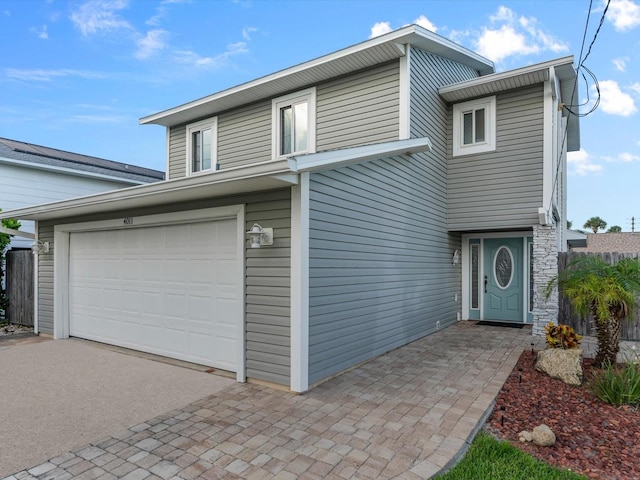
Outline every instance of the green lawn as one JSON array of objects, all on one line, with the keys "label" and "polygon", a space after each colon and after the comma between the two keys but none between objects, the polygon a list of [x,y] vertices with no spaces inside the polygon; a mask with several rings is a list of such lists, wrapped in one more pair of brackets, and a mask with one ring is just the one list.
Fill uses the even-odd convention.
[{"label": "green lawn", "polygon": [[435,477],[439,480],[567,480],[584,480],[586,477],[567,471],[554,468],[526,454],[504,441],[498,441],[485,432],[480,432],[476,437],[465,456],[456,467],[445,474]]}]

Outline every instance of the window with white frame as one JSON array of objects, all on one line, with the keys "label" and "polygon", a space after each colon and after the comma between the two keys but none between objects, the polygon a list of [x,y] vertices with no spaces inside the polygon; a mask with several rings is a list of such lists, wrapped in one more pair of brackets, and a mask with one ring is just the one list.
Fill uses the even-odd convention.
[{"label": "window with white frame", "polygon": [[213,171],[217,170],[217,157],[216,153],[217,147],[217,117],[187,125],[186,133],[187,137],[187,160],[190,174],[208,171]]},{"label": "window with white frame", "polygon": [[453,155],[455,156],[494,151],[496,147],[496,97],[494,96],[457,104],[453,105]]},{"label": "window with white frame", "polygon": [[315,102],[316,91],[314,87],[306,90],[277,98],[272,101],[272,128],[273,158],[281,158],[297,154],[310,153],[315,152],[315,119],[316,115]]}]

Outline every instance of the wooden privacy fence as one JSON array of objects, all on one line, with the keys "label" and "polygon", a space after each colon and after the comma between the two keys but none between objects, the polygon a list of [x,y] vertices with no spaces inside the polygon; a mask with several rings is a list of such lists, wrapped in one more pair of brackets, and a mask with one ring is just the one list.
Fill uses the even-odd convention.
[{"label": "wooden privacy fence", "polygon": [[6,314],[7,318],[10,323],[28,326],[33,326],[34,309],[34,259],[31,249],[26,250],[14,249],[6,252],[6,291],[9,302]]},{"label": "wooden privacy fence", "polygon": [[[559,323],[567,324],[574,328],[576,332],[582,335],[595,335],[592,315],[583,318],[575,311],[570,302],[560,291],[559,300]],[[638,257],[638,254],[622,253],[593,253],[571,252],[560,252],[558,258],[558,273],[562,272],[571,261],[580,256],[598,256],[608,263],[613,264],[623,258],[630,258]],[[640,340],[640,298],[638,298],[638,306],[629,319],[622,322],[622,327],[621,338],[624,340]]]}]

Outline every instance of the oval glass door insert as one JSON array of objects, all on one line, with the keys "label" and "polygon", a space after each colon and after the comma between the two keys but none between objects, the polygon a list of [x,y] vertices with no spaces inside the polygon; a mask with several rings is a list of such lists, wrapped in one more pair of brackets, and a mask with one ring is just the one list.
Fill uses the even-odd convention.
[{"label": "oval glass door insert", "polygon": [[503,289],[507,288],[511,282],[513,275],[513,257],[509,248],[502,246],[497,252],[494,259],[494,277],[498,286]]}]

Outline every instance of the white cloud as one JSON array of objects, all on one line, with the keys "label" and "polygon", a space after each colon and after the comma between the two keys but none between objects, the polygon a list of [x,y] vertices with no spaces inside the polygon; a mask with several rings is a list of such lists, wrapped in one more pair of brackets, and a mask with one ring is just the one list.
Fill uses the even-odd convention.
[{"label": "white cloud", "polygon": [[137,49],[134,55],[137,59],[143,60],[152,57],[165,48],[166,46],[164,39],[167,35],[167,32],[163,30],[151,30],[147,32],[146,36],[142,37],[137,40]]},{"label": "white cloud", "polygon": [[627,117],[633,114],[637,111],[634,100],[630,95],[622,91],[616,81],[612,80],[604,80],[599,82],[601,97],[600,105],[605,113]]},{"label": "white cloud", "polygon": [[46,82],[50,82],[56,78],[65,77],[79,77],[89,79],[105,78],[105,75],[96,72],[68,69],[51,70],[37,69],[22,69],[8,68],[4,70],[7,78],[15,80]]},{"label": "white cloud", "polygon": [[426,16],[422,15],[419,16],[419,17],[415,19],[413,23],[414,23],[426,29],[435,33],[438,29],[437,28]]},{"label": "white cloud", "polygon": [[536,54],[545,51],[556,53],[568,51],[568,44],[559,40],[539,26],[537,18],[533,17],[518,16],[516,12],[505,6],[500,6],[494,15],[489,16],[492,27],[483,27],[482,31],[475,42],[475,47],[480,54],[494,61],[499,62],[511,56]]},{"label": "white cloud", "polygon": [[[615,30],[622,32],[630,30],[636,27],[640,26],[640,6],[631,0],[611,0],[606,18],[613,23]],[[607,0],[603,0],[603,4],[607,4]]]},{"label": "white cloud", "polygon": [[631,90],[633,90],[639,97],[640,95],[640,82],[636,82],[630,86]]},{"label": "white cloud", "polygon": [[540,49],[535,45],[528,43],[524,35],[515,31],[511,26],[504,25],[498,30],[485,29],[477,41],[477,45],[478,53],[493,61],[499,62],[512,55],[523,55],[539,53]]},{"label": "white cloud", "polygon": [[569,152],[567,155],[567,161],[569,168],[569,172],[582,176],[585,176],[589,174],[596,174],[602,171],[602,166],[594,163],[586,150],[582,149],[576,152]]},{"label": "white cloud", "polygon": [[39,38],[41,39],[45,39],[45,40],[49,38],[48,36],[47,25],[43,25],[41,30],[36,29],[38,28],[32,27],[28,30]]},{"label": "white cloud", "polygon": [[371,31],[369,38],[373,38],[390,32],[392,31],[392,29],[389,22],[377,22],[372,26]]},{"label": "white cloud", "polygon": [[251,39],[251,33],[259,31],[258,30],[258,29],[254,27],[244,27],[242,31],[242,36],[245,41],[250,41]]},{"label": "white cloud", "polygon": [[105,32],[122,29],[131,29],[130,24],[119,16],[117,12],[127,7],[127,0],[91,0],[81,5],[76,11],[71,14],[71,19],[76,28],[78,28],[84,36],[101,32]]},{"label": "white cloud", "polygon": [[230,57],[248,52],[248,50],[245,42],[238,42],[233,44],[229,44],[224,52],[212,57],[204,57],[192,51],[186,50],[178,50],[174,52],[173,58],[177,63],[186,64],[198,67],[209,67],[214,68],[219,67],[227,63]]},{"label": "white cloud", "polygon": [[629,163],[633,162],[640,161],[640,156],[636,155],[626,152],[622,152],[617,155],[617,157],[606,156],[602,158],[608,162],[618,162]]},{"label": "white cloud", "polygon": [[618,57],[620,58],[616,58],[612,59],[612,62],[617,70],[623,72],[627,71],[626,70],[627,62],[631,59],[628,57]]}]

